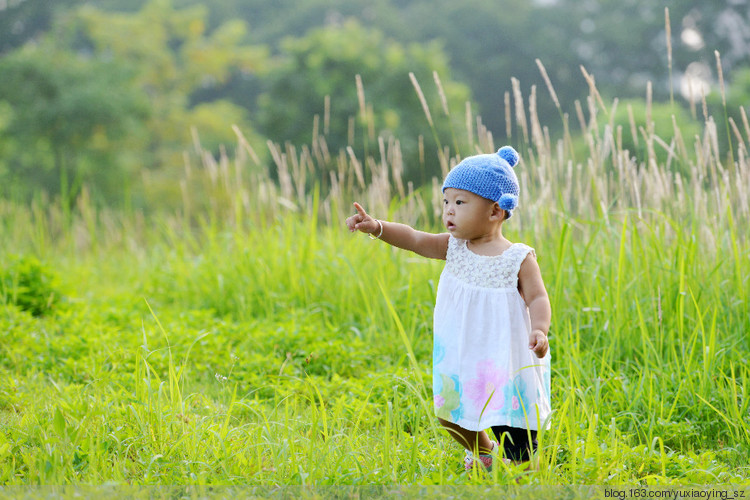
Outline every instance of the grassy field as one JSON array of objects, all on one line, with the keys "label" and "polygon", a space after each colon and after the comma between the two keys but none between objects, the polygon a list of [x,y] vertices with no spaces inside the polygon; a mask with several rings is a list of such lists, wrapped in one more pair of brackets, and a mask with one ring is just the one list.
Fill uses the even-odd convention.
[{"label": "grassy field", "polygon": [[[171,213],[117,213],[93,208],[84,195],[70,212],[55,204],[0,204],[1,303],[0,308],[0,485],[384,485],[442,486],[502,484],[535,485],[750,485],[750,338],[750,261],[747,141],[733,137],[732,164],[710,120],[688,148],[676,128],[674,137],[656,137],[646,125],[638,156],[621,148],[621,130],[591,121],[582,130],[585,145],[576,152],[571,136],[552,142],[532,115],[519,125],[521,204],[505,228],[508,238],[535,246],[554,310],[551,333],[553,414],[551,428],[540,435],[539,470],[529,473],[513,466],[497,467],[489,474],[465,474],[461,465],[463,453],[437,425],[431,409],[431,324],[436,285],[442,265],[347,232],[342,222],[355,198],[377,217],[403,221],[424,229],[439,230],[439,182],[417,189],[401,183],[398,144],[381,142],[372,158],[328,157],[320,141],[300,150],[271,145],[275,160],[273,176],[255,163],[240,134],[237,156],[215,160],[199,150],[181,182],[184,206]],[[490,134],[475,133],[476,150],[496,150]],[[444,171],[457,159],[448,153],[440,155]]]}]

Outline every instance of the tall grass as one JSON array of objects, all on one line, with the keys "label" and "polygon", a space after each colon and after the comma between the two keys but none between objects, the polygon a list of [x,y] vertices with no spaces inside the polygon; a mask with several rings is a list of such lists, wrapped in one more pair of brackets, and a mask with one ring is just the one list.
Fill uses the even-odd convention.
[{"label": "tall grass", "polygon": [[[439,231],[440,180],[418,187],[403,181],[403,159],[396,138],[374,137],[365,157],[327,149],[325,128],[316,127],[311,145],[268,144],[274,164],[262,166],[238,128],[236,154],[215,157],[200,148],[186,155],[181,207],[168,213],[123,215],[94,208],[84,195],[67,222],[58,204],[40,202],[27,207],[0,202],[0,253],[35,254],[54,265],[66,286],[66,300],[47,317],[23,312],[5,293],[0,322],[0,485],[18,484],[445,485],[472,484],[750,484],[750,454],[748,308],[750,265],[747,141],[736,132],[732,155],[719,141],[713,117],[705,116],[702,135],[683,138],[677,122],[672,137],[656,136],[652,124],[638,124],[645,156],[623,149],[622,129],[611,121],[617,101],[606,106],[590,75],[582,70],[592,92],[586,103],[574,103],[581,129],[574,135],[558,102],[565,135],[555,140],[536,115],[537,89],[524,96],[516,79],[506,101],[509,138],[520,150],[521,207],[505,228],[509,237],[535,246],[552,302],[553,414],[551,429],[541,434],[538,471],[502,465],[487,475],[460,472],[461,452],[437,426],[431,410],[431,316],[440,265],[348,233],[342,225],[356,199],[375,215]],[[472,151],[497,149],[492,134],[467,112],[467,137],[473,138]],[[460,159],[454,135],[439,152],[441,173]],[[367,114],[366,89],[357,81],[362,113]],[[555,90],[541,62],[537,62],[553,99]]]}]

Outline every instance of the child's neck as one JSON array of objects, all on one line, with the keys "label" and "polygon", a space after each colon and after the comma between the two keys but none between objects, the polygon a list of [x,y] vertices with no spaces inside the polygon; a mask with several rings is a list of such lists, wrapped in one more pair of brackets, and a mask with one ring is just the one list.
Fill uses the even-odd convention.
[{"label": "child's neck", "polygon": [[512,243],[504,237],[502,233],[502,226],[500,223],[497,227],[488,232],[467,240],[467,248],[474,253],[479,255],[490,256],[501,255]]}]

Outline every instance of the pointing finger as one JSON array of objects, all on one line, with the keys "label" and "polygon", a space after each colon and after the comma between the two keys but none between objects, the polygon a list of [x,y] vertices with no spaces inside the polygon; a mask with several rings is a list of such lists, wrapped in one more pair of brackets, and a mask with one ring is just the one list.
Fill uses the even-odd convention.
[{"label": "pointing finger", "polygon": [[355,202],[354,201],[354,205],[358,212],[362,217],[365,217],[367,215],[365,210],[364,209],[359,203]]}]

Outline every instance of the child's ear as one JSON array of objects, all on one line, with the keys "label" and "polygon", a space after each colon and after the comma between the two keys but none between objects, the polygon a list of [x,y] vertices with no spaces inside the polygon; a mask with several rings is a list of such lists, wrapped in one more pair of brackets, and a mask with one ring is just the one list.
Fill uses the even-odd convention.
[{"label": "child's ear", "polygon": [[495,202],[492,207],[491,218],[492,220],[496,220],[496,219],[501,221],[505,220],[506,216],[506,212],[504,209],[500,208],[498,203],[496,202]]}]

